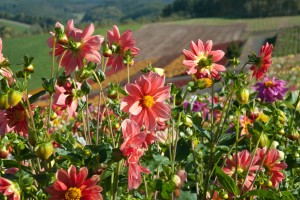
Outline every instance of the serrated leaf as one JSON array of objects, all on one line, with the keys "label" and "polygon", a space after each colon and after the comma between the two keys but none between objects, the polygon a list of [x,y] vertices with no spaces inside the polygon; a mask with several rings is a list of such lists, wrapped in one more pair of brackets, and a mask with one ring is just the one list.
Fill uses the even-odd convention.
[{"label": "serrated leaf", "polygon": [[225,173],[223,172],[221,168],[217,166],[215,172],[216,170],[216,172],[218,179],[218,180],[223,187],[227,192],[232,193],[236,196],[240,193],[240,191],[236,184],[235,184],[234,180]]}]

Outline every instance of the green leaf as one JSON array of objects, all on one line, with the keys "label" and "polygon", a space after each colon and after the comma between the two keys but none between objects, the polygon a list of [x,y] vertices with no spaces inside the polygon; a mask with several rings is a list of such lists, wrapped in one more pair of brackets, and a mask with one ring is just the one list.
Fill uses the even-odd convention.
[{"label": "green leaf", "polygon": [[267,190],[257,189],[259,190],[253,190],[248,192],[241,197],[241,199],[245,198],[246,197],[254,197],[252,196],[262,197],[267,199],[271,199],[275,200],[280,199],[277,193],[273,191]]},{"label": "green leaf", "polygon": [[181,191],[180,195],[178,199],[179,200],[197,200],[197,195],[196,193],[192,193],[188,191]]},{"label": "green leaf", "polygon": [[30,105],[31,104],[35,102],[35,101],[39,99],[39,98],[45,94],[46,94],[46,90],[43,90],[41,91],[37,93],[36,93],[29,98]]},{"label": "green leaf", "polygon": [[281,200],[296,200],[296,199],[293,194],[289,191],[284,191],[279,194],[283,196],[280,197]]},{"label": "green leaf", "polygon": [[240,191],[236,184],[235,184],[234,180],[225,173],[223,172],[221,168],[217,166],[216,168],[216,172],[218,179],[220,183],[224,188],[227,192],[232,193],[236,196],[240,193]]},{"label": "green leaf", "polygon": [[210,133],[206,130],[202,129],[198,124],[194,124],[194,127],[198,130],[200,131],[201,135],[208,139],[210,141],[211,141],[211,137]]}]

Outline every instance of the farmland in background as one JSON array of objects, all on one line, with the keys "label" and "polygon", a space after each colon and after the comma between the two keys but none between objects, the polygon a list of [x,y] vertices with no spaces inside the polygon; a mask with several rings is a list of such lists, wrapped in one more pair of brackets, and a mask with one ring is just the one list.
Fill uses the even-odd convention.
[{"label": "farmland in background", "polygon": [[292,54],[296,54],[300,52],[300,26],[293,26],[295,27],[288,28],[284,28],[280,30],[275,39],[275,46],[276,50],[274,53],[275,56],[283,56]]}]

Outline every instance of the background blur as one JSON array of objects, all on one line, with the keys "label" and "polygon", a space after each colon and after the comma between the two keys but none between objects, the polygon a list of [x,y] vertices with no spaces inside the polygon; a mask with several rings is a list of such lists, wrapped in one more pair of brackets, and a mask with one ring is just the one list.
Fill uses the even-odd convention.
[{"label": "background blur", "polygon": [[[227,52],[227,58],[222,60],[224,64],[234,57],[240,57],[242,62],[246,62],[248,54],[252,51],[257,53],[263,44],[267,41],[275,46],[273,65],[270,75],[276,74],[280,78],[288,80],[291,88],[299,88],[298,80],[300,72],[299,66],[300,58],[300,0],[53,0],[49,1],[43,0],[0,0],[0,36],[3,40],[3,51],[5,56],[9,58],[15,71],[20,67],[24,55],[34,56],[35,70],[29,87],[34,91],[41,87],[41,77],[49,77],[51,59],[46,41],[49,36],[49,31],[53,30],[55,23],[58,21],[64,24],[70,19],[74,19],[76,27],[84,28],[88,23],[94,23],[97,29],[94,33],[106,36],[106,30],[111,29],[112,24],[117,24],[121,31],[128,29],[134,30],[134,36],[141,51],[136,63],[132,68],[131,73],[133,78],[138,75],[140,70],[150,63],[154,66],[164,68],[169,82],[172,82],[179,86],[185,84],[190,77],[184,75],[186,69],[182,64],[183,58],[181,49],[188,48],[190,41],[200,39],[204,41],[213,39],[215,49],[221,49]],[[121,71],[109,73],[109,81],[121,81],[126,79],[126,73]]]}]

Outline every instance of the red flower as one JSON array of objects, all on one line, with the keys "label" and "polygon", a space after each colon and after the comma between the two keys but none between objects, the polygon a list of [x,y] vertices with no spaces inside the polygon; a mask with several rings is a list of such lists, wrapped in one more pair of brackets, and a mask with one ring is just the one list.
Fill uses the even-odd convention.
[{"label": "red flower", "polygon": [[136,80],[135,83],[130,83],[125,86],[126,91],[129,95],[122,100],[121,105],[121,109],[126,112],[130,113],[131,115],[130,119],[136,121],[140,127],[145,126],[146,130],[153,131],[156,127],[158,122],[164,121],[168,120],[171,116],[171,112],[170,107],[163,102],[170,97],[170,86],[164,86],[165,78],[164,76],[159,76],[158,74],[149,72],[147,75],[143,75]]},{"label": "red flower", "polygon": [[[69,20],[67,29],[64,32],[64,27],[59,23],[56,24],[56,28],[60,28],[64,33],[62,41],[58,40],[58,41],[55,45],[55,56],[58,56],[58,61],[62,60],[61,64],[65,69],[66,75],[70,75],[76,68],[76,67],[81,68],[84,66],[84,58],[88,62],[101,63],[101,56],[99,52],[102,43],[104,39],[102,36],[98,35],[92,36],[94,30],[94,26],[95,25],[91,24],[87,27],[83,31],[74,27],[73,20]],[[54,46],[54,38],[56,34],[52,33],[53,36],[48,40],[48,46],[53,49]]]},{"label": "red flower", "polygon": [[[252,158],[251,154],[246,150],[243,150],[236,155],[236,154],[233,154],[232,159],[227,159],[226,162],[226,167],[223,168],[223,171],[230,176],[233,176],[236,171],[238,173],[238,177],[242,180],[239,183],[241,187],[242,182],[243,184],[243,179],[245,178],[245,174],[248,169],[249,166]],[[259,159],[259,157],[255,155],[254,160],[253,158],[252,166],[250,167],[248,176],[246,177],[245,186],[244,188],[248,190],[255,176],[254,172],[259,168],[259,164],[258,166],[257,163]]]},{"label": "red flower", "polygon": [[224,66],[222,65],[216,64],[216,62],[220,61],[223,57],[225,53],[224,52],[220,50],[212,51],[212,48],[213,44],[211,40],[207,41],[206,42],[204,46],[203,42],[199,39],[197,43],[197,44],[191,40],[190,47],[193,50],[191,51],[183,49],[183,53],[185,56],[186,60],[183,61],[183,64],[190,68],[188,69],[187,73],[190,74],[194,74],[198,78],[210,78],[219,79],[220,77],[219,72],[222,72],[226,70]]},{"label": "red flower", "polygon": [[[275,188],[279,188],[279,184],[285,177],[284,173],[280,171],[287,168],[287,164],[283,162],[280,162],[280,157],[279,153],[277,149],[270,149],[267,154],[264,162],[263,165],[267,173],[271,177],[270,180]],[[260,162],[262,161],[266,153],[266,148],[262,148],[264,149],[259,149],[257,150],[257,154],[260,158]]]},{"label": "red flower", "polygon": [[97,183],[99,180],[99,175],[94,175],[89,179],[87,179],[88,171],[86,167],[80,168],[79,172],[76,171],[76,167],[73,165],[71,165],[67,172],[63,169],[59,169],[56,174],[56,181],[54,181],[53,185],[47,188],[46,187],[46,192],[52,196],[48,200],[103,200],[102,195],[99,193],[102,191],[102,187],[98,186]]},{"label": "red flower", "polygon": [[[126,53],[130,53],[128,52],[129,50],[132,57],[133,57],[138,55],[140,50],[136,47],[135,46],[135,39],[132,38],[132,31],[128,30],[126,30],[120,37],[120,33],[118,27],[114,25],[112,30],[108,31],[107,32],[107,37],[109,41],[109,45],[112,50],[113,54],[109,56],[107,66],[112,66],[112,68],[116,71],[117,71],[125,67],[124,61],[125,57],[124,57]],[[133,59],[132,61],[131,65],[133,65]]]},{"label": "red flower", "polygon": [[13,131],[20,134],[21,135],[25,135],[25,137],[28,133],[28,127],[26,115],[26,112],[21,104],[19,102],[19,104],[11,108],[7,109],[5,115],[4,115],[7,121],[8,128],[7,131]]},{"label": "red flower", "polygon": [[252,76],[254,77],[255,76],[257,80],[263,77],[271,65],[271,56],[273,49],[273,44],[269,45],[268,41],[265,46],[262,46],[261,50],[260,48],[260,53],[258,57],[256,56],[252,57],[254,58],[249,61],[252,63],[251,69],[253,72]]},{"label": "red flower", "polygon": [[0,177],[0,193],[1,193],[6,196],[11,200],[20,200],[20,194],[21,192],[18,185],[9,180],[2,177]]}]

